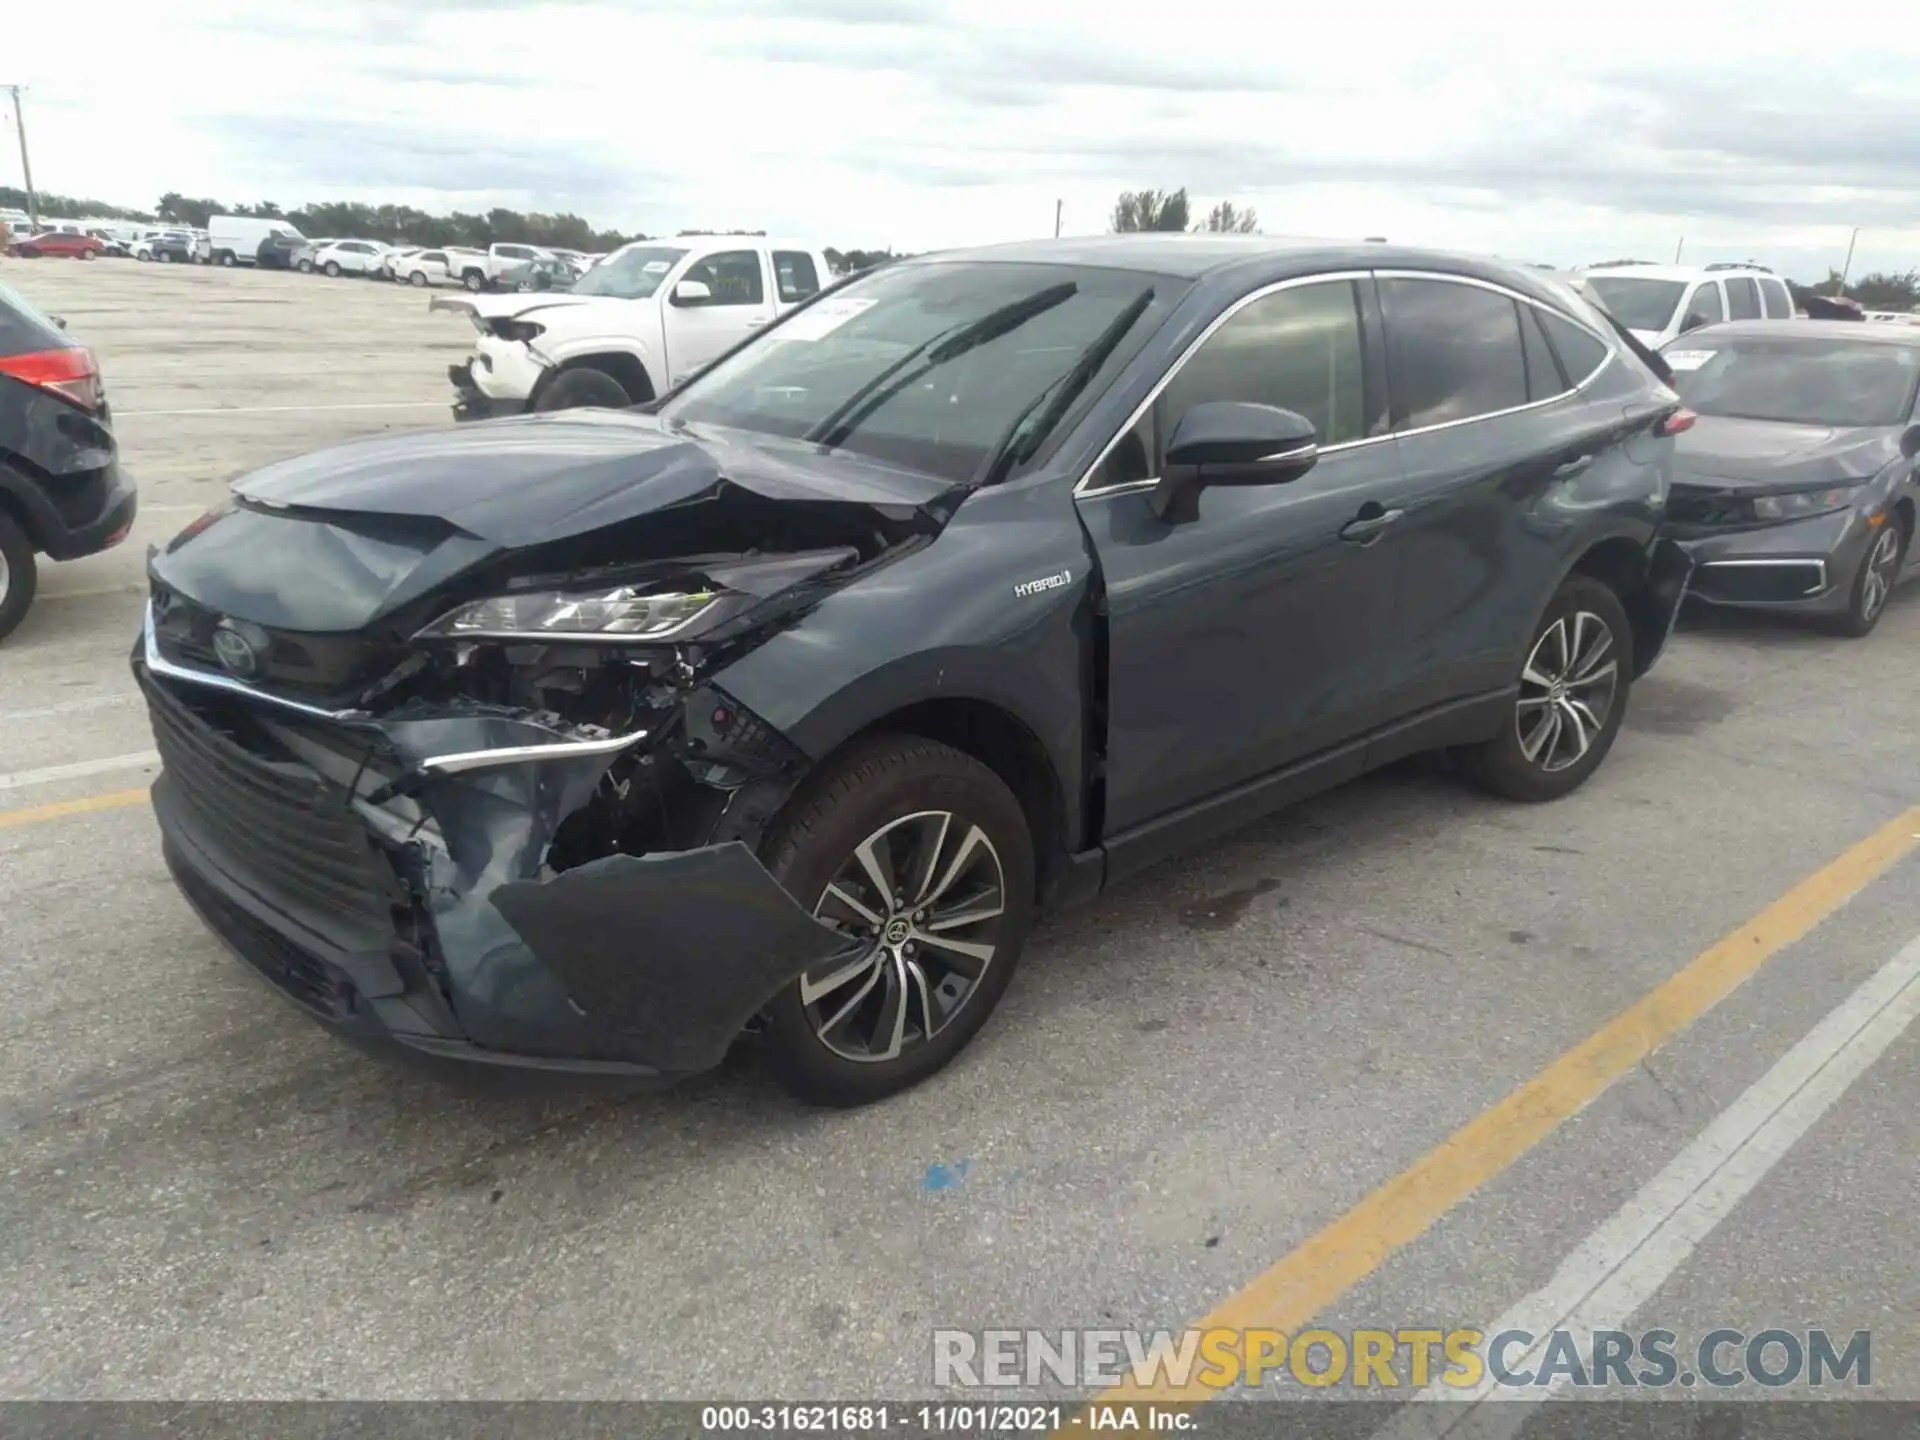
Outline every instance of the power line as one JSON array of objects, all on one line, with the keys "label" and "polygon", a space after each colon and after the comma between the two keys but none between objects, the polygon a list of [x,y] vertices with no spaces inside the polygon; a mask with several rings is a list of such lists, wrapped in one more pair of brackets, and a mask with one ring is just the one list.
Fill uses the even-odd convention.
[{"label": "power line", "polygon": [[17,133],[24,181],[27,194],[30,228],[36,232],[39,227],[36,194],[31,173],[27,137],[21,104],[21,92],[24,87],[17,85],[9,85],[2,87],[10,92],[13,104],[15,127]]}]

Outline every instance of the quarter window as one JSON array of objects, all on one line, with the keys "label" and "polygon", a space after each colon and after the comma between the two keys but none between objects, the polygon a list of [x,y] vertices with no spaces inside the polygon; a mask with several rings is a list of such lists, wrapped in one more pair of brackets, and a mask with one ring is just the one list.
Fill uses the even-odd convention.
[{"label": "quarter window", "polygon": [[1726,279],[1729,315],[1733,320],[1759,318],[1761,314],[1758,292],[1754,280],[1748,277]]},{"label": "quarter window", "polygon": [[717,306],[759,304],[765,301],[760,253],[749,249],[710,255],[690,266],[681,279],[704,282],[712,292],[712,299],[706,303]]},{"label": "quarter window", "polygon": [[1561,362],[1562,367],[1575,386],[1582,384],[1598,370],[1610,353],[1608,346],[1590,332],[1553,311],[1543,309],[1536,313]]},{"label": "quarter window", "polygon": [[1312,422],[1322,447],[1365,438],[1364,370],[1360,320],[1353,283],[1329,281],[1280,290],[1246,304],[1215,331],[1172,377],[1147,413],[1112,450],[1091,481],[1093,488],[1138,482],[1158,476],[1167,443],[1180,418],[1194,405],[1206,402],[1251,402],[1293,410]]},{"label": "quarter window", "polygon": [[796,303],[818,292],[820,285],[817,268],[811,255],[804,252],[776,251],[772,253],[778,298],[782,303]]},{"label": "quarter window", "polygon": [[1386,316],[1395,427],[1404,430],[1464,420],[1528,404],[1528,383],[1522,338],[1514,300],[1499,292],[1463,283],[1423,279],[1389,279],[1381,283]]}]

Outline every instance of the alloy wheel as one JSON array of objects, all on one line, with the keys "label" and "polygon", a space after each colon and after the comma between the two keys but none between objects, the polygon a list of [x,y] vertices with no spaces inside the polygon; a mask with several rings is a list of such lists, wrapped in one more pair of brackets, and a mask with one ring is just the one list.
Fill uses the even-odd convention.
[{"label": "alloy wheel", "polygon": [[855,1062],[885,1062],[941,1033],[974,995],[996,954],[1007,896],[1001,858],[985,831],[948,811],[925,811],[892,820],[857,845],[826,886],[813,911],[816,918],[866,943],[859,956],[801,976],[800,1001],[817,1039],[836,1055]]},{"label": "alloy wheel", "polygon": [[1568,769],[1586,756],[1605,727],[1617,694],[1619,670],[1612,629],[1601,616],[1579,609],[1554,621],[1537,641],[1522,674],[1515,721],[1520,750],[1527,761],[1550,773]]},{"label": "alloy wheel", "polygon": [[1862,620],[1871,621],[1878,615],[1891,592],[1900,565],[1901,539],[1897,526],[1892,523],[1883,524],[1866,562],[1860,606]]}]

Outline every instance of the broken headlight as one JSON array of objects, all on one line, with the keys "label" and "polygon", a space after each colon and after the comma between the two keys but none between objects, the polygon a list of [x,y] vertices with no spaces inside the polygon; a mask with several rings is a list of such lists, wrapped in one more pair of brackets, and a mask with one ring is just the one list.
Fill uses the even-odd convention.
[{"label": "broken headlight", "polygon": [[416,639],[567,640],[571,641],[646,642],[685,638],[735,613],[748,598],[717,589],[652,594],[632,586],[617,586],[594,592],[536,592],[492,597],[462,605],[422,629]]}]

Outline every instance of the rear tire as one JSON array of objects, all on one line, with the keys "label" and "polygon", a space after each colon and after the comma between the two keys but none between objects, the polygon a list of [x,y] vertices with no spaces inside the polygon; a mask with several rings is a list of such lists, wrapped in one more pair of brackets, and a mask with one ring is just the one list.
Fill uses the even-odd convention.
[{"label": "rear tire", "polygon": [[172,263],[174,258],[170,251],[163,250],[157,253],[157,260],[161,263]]},{"label": "rear tire", "polygon": [[32,604],[37,587],[37,561],[32,543],[14,519],[4,511],[0,511],[0,639],[4,639],[21,623]]},{"label": "rear tire", "polygon": [[[873,1103],[920,1083],[950,1062],[984,1025],[1011,982],[1032,919],[1034,883],[1032,842],[1022,807],[1000,777],[982,763],[946,745],[911,735],[880,735],[857,743],[821,766],[783,812],[765,846],[768,869],[802,907],[869,943],[864,954],[816,968],[784,988],[768,1007],[765,1055],[774,1074],[791,1093],[810,1103],[843,1108]],[[864,856],[874,857],[898,891],[888,896],[872,881]]]},{"label": "rear tire", "polygon": [[1557,799],[1579,788],[1600,765],[1612,747],[1625,716],[1634,663],[1632,626],[1618,597],[1604,582],[1576,573],[1562,584],[1534,629],[1513,710],[1498,736],[1460,753],[1468,772],[1483,788],[1510,800],[1535,803]]},{"label": "rear tire", "polygon": [[306,274],[311,274],[314,268],[311,259],[302,259],[296,263],[295,268],[299,273]]},{"label": "rear tire", "polygon": [[1892,590],[1904,566],[1910,539],[1902,512],[1895,510],[1886,523],[1880,527],[1862,560],[1850,588],[1848,610],[1827,622],[1832,633],[1849,638],[1863,638],[1876,628],[1884,612]]},{"label": "rear tire", "polygon": [[540,391],[532,408],[537,414],[571,408],[626,408],[635,402],[623,386],[609,374],[590,365],[558,372]]}]

